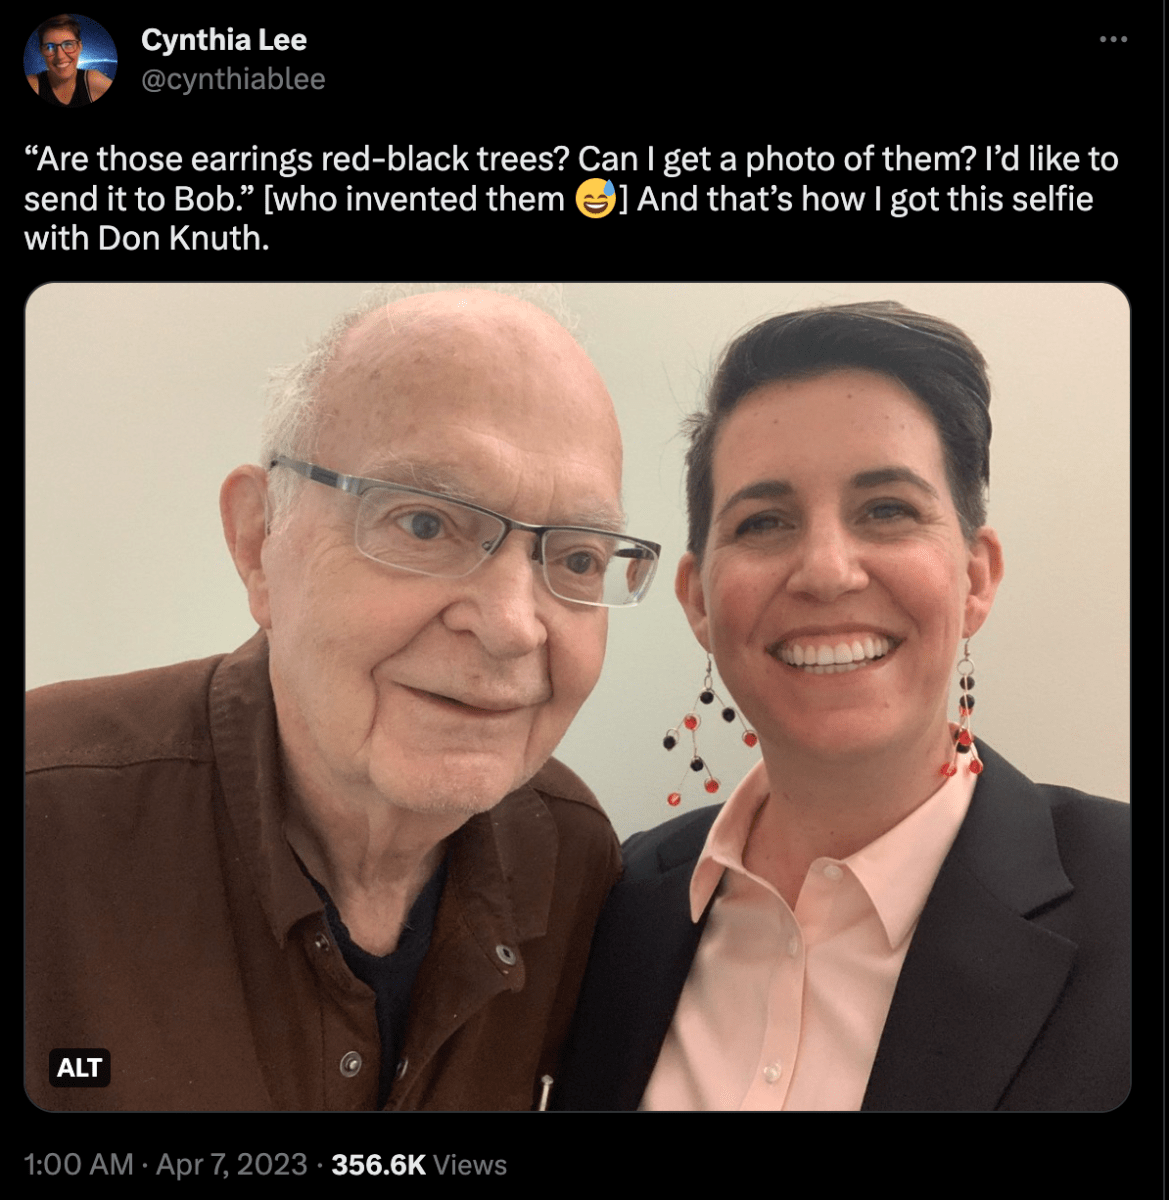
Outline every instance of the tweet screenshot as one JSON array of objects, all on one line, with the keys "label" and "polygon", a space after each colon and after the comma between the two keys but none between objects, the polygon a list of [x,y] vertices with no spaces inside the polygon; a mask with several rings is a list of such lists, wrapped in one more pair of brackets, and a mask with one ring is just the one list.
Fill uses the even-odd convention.
[{"label": "tweet screenshot", "polygon": [[[559,1178],[682,1182],[697,1165],[678,1121],[580,1114],[826,1112],[1091,1114],[1108,1142],[1136,1155],[1134,1114],[1160,1094],[1161,903],[1131,876],[1160,880],[1163,688],[1132,694],[1133,625],[1163,658],[1164,65],[1161,13],[1064,15],[1040,33],[986,23],[864,29],[821,15],[815,38],[731,30],[671,69],[661,45],[636,62],[601,45],[588,69],[491,49],[496,29],[454,39],[482,51],[473,72],[443,60],[445,15],[428,41],[392,15],[213,10],[131,19],[114,12],[29,14],[9,157],[17,173],[12,326],[22,331],[25,498],[22,879],[21,1053],[9,1083],[22,1133],[7,1176],[76,1196],[103,1182],[145,1194],[209,1192],[546,1187]],[[759,1118],[720,1116],[688,1127],[764,1181]],[[1132,982],[1133,899],[1157,953]],[[1035,1131],[1008,1116],[988,1135],[1001,1155]]]}]

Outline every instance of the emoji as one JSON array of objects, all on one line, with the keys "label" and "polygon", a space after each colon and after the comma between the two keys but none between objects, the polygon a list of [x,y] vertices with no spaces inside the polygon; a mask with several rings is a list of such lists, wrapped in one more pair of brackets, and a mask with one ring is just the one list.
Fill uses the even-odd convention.
[{"label": "emoji", "polygon": [[596,219],[608,215],[615,206],[615,188],[611,181],[606,181],[599,178],[590,178],[580,185],[576,194],[576,204],[579,211],[587,217]]}]

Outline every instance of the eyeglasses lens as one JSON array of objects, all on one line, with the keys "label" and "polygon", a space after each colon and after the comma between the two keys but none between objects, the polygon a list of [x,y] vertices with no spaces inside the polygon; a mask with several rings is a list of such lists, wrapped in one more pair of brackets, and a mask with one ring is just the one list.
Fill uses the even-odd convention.
[{"label": "eyeglasses lens", "polygon": [[544,571],[550,590],[562,598],[586,603],[620,606],[636,603],[652,577],[655,561],[653,555],[638,544],[617,535],[567,530],[550,530],[544,536]]},{"label": "eyeglasses lens", "polygon": [[448,577],[460,577],[469,573],[488,555],[505,531],[505,526],[496,519],[453,502],[445,502],[379,487],[364,493],[357,517],[357,546],[363,553],[381,562],[419,573]]},{"label": "eyeglasses lens", "polygon": [[[364,493],[357,514],[356,543],[359,550],[373,559],[410,572],[457,579],[470,573],[490,556],[505,535],[508,526],[496,518],[459,504],[377,487]],[[551,529],[543,535],[541,551],[545,579],[550,590],[560,598],[595,605],[623,606],[637,602],[651,581],[657,561],[651,551],[628,539],[600,532]]]}]

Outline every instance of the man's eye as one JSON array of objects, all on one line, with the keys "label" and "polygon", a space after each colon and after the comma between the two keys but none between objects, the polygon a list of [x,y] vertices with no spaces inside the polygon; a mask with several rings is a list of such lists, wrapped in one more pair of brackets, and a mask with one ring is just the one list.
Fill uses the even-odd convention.
[{"label": "man's eye", "polygon": [[395,523],[402,529],[418,540],[432,540],[441,536],[444,531],[444,522],[440,515],[430,511],[419,511],[395,517]]},{"label": "man's eye", "polygon": [[569,571],[575,575],[582,576],[598,573],[603,570],[602,560],[593,551],[579,550],[566,555],[562,561],[562,565]]}]

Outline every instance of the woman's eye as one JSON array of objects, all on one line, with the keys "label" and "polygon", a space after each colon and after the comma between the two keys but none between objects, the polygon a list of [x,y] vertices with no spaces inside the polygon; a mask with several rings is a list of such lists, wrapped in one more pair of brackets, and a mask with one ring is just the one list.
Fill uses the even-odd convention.
[{"label": "woman's eye", "polygon": [[884,501],[871,505],[867,511],[868,515],[880,521],[888,521],[906,517],[914,517],[916,513],[912,506],[900,501]]},{"label": "woman's eye", "polygon": [[763,534],[787,528],[787,524],[778,514],[770,513],[759,513],[748,517],[739,523],[736,529],[736,536],[749,536],[753,534]]}]

